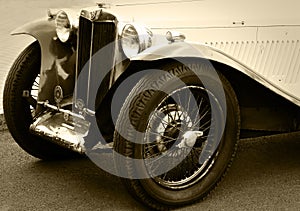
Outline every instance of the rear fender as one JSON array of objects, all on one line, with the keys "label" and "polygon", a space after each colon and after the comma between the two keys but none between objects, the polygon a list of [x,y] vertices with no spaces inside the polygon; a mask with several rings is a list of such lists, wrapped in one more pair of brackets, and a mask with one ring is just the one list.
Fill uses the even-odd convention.
[{"label": "rear fender", "polygon": [[57,39],[56,34],[55,24],[52,19],[46,20],[44,19],[32,22],[31,22],[15,30],[10,34],[15,35],[19,35],[24,34],[29,35],[35,38],[39,43],[41,50],[41,66],[39,88],[38,101],[44,101],[48,100],[51,104],[55,102],[54,97],[54,90],[55,86],[59,85],[63,88],[64,97],[73,94],[74,85],[75,67],[76,57],[76,53],[71,44],[61,42]]}]

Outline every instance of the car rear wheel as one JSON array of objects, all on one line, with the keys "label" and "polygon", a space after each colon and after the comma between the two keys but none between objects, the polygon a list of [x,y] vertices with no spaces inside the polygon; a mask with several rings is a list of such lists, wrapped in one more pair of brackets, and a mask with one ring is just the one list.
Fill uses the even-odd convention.
[{"label": "car rear wheel", "polygon": [[[217,78],[211,74],[214,70],[212,66],[204,63],[198,62],[186,65],[174,63],[161,67],[162,72],[146,75],[138,83],[127,98],[122,108],[117,121],[114,139],[116,155],[116,164],[123,182],[133,196],[153,209],[163,210],[191,203],[203,198],[214,188],[223,177],[230,165],[235,154],[239,135],[239,106],[234,91],[225,77],[220,74]],[[223,88],[224,104],[222,100],[222,93],[218,90],[219,82]],[[189,67],[193,67],[193,72]]]}]

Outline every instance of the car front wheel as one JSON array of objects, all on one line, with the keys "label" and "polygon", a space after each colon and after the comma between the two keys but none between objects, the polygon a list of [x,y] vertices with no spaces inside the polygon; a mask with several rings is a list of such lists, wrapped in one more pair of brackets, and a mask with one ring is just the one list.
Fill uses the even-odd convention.
[{"label": "car front wheel", "polygon": [[224,76],[220,74],[211,74],[216,72],[213,67],[205,62],[196,62],[187,64],[175,63],[162,66],[159,71],[146,75],[138,82],[125,101],[118,118],[114,137],[117,167],[126,187],[133,196],[153,209],[162,210],[189,204],[205,197],[218,183],[222,179],[231,163],[236,151],[237,142],[239,135],[239,107],[234,91]]},{"label": "car front wheel", "polygon": [[78,157],[77,153],[61,147],[42,138],[34,135],[30,133],[29,128],[33,122],[33,118],[35,114],[39,84],[39,77],[41,62],[41,52],[39,44],[37,41],[28,46],[18,57],[12,66],[9,72],[5,83],[3,101],[4,114],[8,128],[15,141],[19,144],[20,147],[33,156],[41,159],[48,160],[69,158],[74,157]]}]

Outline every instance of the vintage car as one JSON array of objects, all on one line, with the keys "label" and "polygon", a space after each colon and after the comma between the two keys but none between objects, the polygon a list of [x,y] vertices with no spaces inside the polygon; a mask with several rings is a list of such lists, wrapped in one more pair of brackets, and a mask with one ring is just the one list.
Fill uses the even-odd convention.
[{"label": "vintage car", "polygon": [[239,138],[288,133],[300,130],[300,24],[299,1],[267,1],[209,0],[144,0],[123,0],[96,4],[88,8],[49,10],[47,18],[29,23],[14,31],[12,35],[25,34],[35,37],[36,41],[31,44],[19,55],[8,74],[4,91],[4,112],[8,128],[16,142],[28,153],[38,158],[48,160],[87,156],[102,169],[118,176],[132,195],[151,209],[166,210],[189,204],[205,198],[220,182],[231,165]]}]

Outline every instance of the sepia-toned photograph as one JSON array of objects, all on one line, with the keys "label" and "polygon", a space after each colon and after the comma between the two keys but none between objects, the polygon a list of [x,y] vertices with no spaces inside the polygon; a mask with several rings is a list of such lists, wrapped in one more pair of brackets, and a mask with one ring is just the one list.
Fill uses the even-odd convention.
[{"label": "sepia-toned photograph", "polygon": [[100,1],[90,0],[27,0],[0,1],[0,151],[0,211],[89,210],[121,211],[168,210],[188,211],[215,210],[233,211],[238,210],[300,210],[300,2],[295,0],[286,1],[272,0],[107,0]]}]

